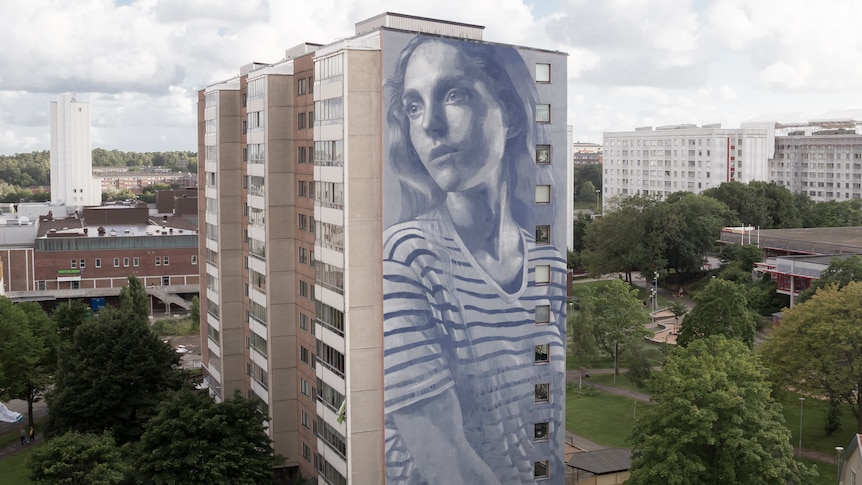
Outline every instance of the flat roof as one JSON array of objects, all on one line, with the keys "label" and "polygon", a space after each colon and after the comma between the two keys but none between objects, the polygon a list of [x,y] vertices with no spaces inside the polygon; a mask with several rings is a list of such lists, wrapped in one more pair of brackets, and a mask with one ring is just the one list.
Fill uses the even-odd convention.
[{"label": "flat roof", "polygon": [[756,244],[762,248],[775,249],[817,255],[850,254],[862,254],[862,226],[848,227],[805,228],[757,230],[753,228],[744,232],[732,231],[728,228],[722,230],[719,242],[737,244],[743,241],[747,244]]},{"label": "flat roof", "polygon": [[613,448],[575,453],[566,464],[570,467],[589,472],[595,475],[601,475],[618,472],[626,471],[631,468],[631,457],[632,453],[631,449]]}]

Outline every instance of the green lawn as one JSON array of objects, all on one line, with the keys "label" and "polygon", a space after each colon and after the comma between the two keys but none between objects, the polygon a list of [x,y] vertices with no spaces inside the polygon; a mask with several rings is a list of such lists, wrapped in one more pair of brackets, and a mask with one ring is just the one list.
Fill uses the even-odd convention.
[{"label": "green lawn", "polygon": [[31,446],[25,451],[4,459],[0,461],[0,485],[22,485],[32,483],[29,477],[30,473],[26,465],[27,460],[35,446],[39,446],[41,442]]},{"label": "green lawn", "polygon": [[[809,397],[804,401],[802,413],[803,449],[813,450],[830,455],[834,455],[836,446],[847,447],[851,441],[857,428],[856,420],[846,405],[842,406],[842,428],[831,436],[827,436],[823,428],[828,407],[827,402]],[[798,447],[799,439],[800,409],[799,394],[787,392],[779,396],[787,426],[792,435],[791,442],[794,448]]]},{"label": "green lawn", "polygon": [[[566,424],[567,430],[604,446],[631,448],[627,438],[635,422],[636,412],[634,403],[632,399],[600,392],[585,391],[578,398],[577,387],[570,386],[567,393],[566,410]],[[857,424],[848,409],[842,414],[842,429],[831,437],[827,437],[822,429],[827,406],[824,402],[809,398],[804,402],[803,423],[803,449],[821,452],[829,456],[834,456],[834,446],[846,446],[850,443]],[[799,403],[797,394],[788,393],[778,400],[782,404],[787,427],[791,432],[791,443],[795,449],[798,445]],[[835,484],[837,465],[811,460],[802,459],[807,466],[816,465],[820,477],[814,483],[820,485]],[[617,377],[617,387],[635,388],[623,374]],[[601,382],[612,382],[612,375],[602,375],[589,378],[598,377]],[[638,415],[650,404],[637,402]],[[589,379],[584,386],[589,388]]]},{"label": "green lawn", "polygon": [[[585,395],[577,396],[577,389],[573,388],[567,393],[566,410],[566,428],[573,433],[605,446],[630,448],[631,444],[627,442],[627,438],[634,424],[634,401],[624,397],[602,393],[589,396]],[[636,405],[641,409],[649,404],[640,402]]]},{"label": "green lawn", "polygon": [[[616,383],[614,383],[614,378],[613,374],[593,374],[590,378],[586,380],[587,384],[592,383],[596,383],[615,386],[621,388],[644,393],[649,394],[653,391],[647,386],[643,388],[639,388],[630,380],[629,380],[627,372],[623,370],[616,378]],[[661,371],[653,370],[653,375]]]}]

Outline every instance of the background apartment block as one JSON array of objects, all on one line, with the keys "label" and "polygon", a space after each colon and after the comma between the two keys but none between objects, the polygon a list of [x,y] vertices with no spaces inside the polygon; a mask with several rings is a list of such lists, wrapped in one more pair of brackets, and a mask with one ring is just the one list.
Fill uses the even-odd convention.
[{"label": "background apartment block", "polygon": [[786,187],[792,192],[808,195],[813,201],[848,200],[862,197],[862,123],[851,120],[792,124],[770,123],[746,123],[739,129],[722,129],[716,126],[683,125],[657,128],[645,127],[632,132],[604,133],[603,191],[609,202],[611,197],[644,194],[665,197],[672,192],[685,191],[697,193],[725,182],[739,181],[745,183],[752,181],[774,182]]},{"label": "background apartment block", "polygon": [[[204,88],[199,94],[200,187],[205,190],[199,206],[201,234],[201,292],[202,328],[208,337],[202,351],[211,392],[221,399],[238,392],[259,397],[271,418],[270,431],[277,452],[287,458],[286,472],[318,477],[321,483],[385,483],[387,475],[386,451],[389,432],[385,408],[384,269],[384,230],[397,219],[401,204],[395,197],[398,181],[388,162],[384,84],[405,43],[414,37],[446,38],[456,46],[463,39],[480,42],[483,27],[387,13],[356,24],[356,36],[326,45],[302,44],[286,51],[284,60],[271,64],[254,63],[242,67],[239,76]],[[535,205],[528,213],[548,222],[529,229],[541,237],[545,250],[564,254],[571,223],[566,216],[571,152],[566,133],[566,55],[557,52],[503,46],[530,68],[527,85],[539,98],[529,122],[547,134],[526,151],[539,172],[537,185],[525,187]],[[546,411],[541,434],[531,421],[524,448],[548,455],[533,460],[525,474],[562,484],[562,423]],[[565,389],[562,370],[535,388],[558,402]],[[564,293],[551,299],[549,321],[564,321]],[[564,352],[553,346],[550,370],[563,363]],[[539,273],[556,271],[549,265],[536,268]],[[535,407],[549,408],[547,397]],[[535,345],[529,344],[531,360]]]},{"label": "background apartment block", "polygon": [[99,205],[101,201],[101,193],[99,181],[92,176],[92,153],[90,133],[90,103],[78,101],[74,95],[60,95],[56,101],[50,103],[51,148],[50,154],[51,201],[53,205],[64,204],[71,208]]}]

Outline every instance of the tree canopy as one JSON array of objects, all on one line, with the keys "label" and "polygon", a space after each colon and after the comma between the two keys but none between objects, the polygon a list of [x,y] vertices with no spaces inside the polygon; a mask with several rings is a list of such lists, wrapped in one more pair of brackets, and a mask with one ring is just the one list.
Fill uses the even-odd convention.
[{"label": "tree canopy", "polygon": [[761,364],[742,342],[716,335],[690,343],[687,348],[677,347],[669,353],[663,366],[663,372],[652,379],[654,405],[640,415],[630,437],[634,447],[631,475],[626,484],[641,485],[663,484],[674,485],[705,484],[762,484],[811,483],[812,472],[794,460],[788,431],[779,405],[774,401]]},{"label": "tree canopy", "polygon": [[69,484],[112,485],[123,483],[126,479],[130,469],[121,452],[110,433],[106,432],[101,434],[70,432],[57,437],[34,449],[28,464],[33,482],[39,485]]},{"label": "tree canopy", "polygon": [[48,395],[49,409],[48,433],[54,435],[72,430],[101,432],[106,429],[113,429],[115,438],[121,443],[137,439],[143,431],[143,423],[152,416],[161,397],[165,391],[178,388],[182,381],[181,375],[173,369],[179,360],[175,351],[152,333],[147,323],[131,315],[127,309],[116,310],[106,307],[99,312],[98,316],[81,324],[74,333],[71,343],[61,350],[56,385]]},{"label": "tree canopy", "polygon": [[862,387],[862,324],[862,282],[851,282],[842,288],[835,285],[822,288],[809,299],[792,307],[783,313],[781,325],[774,329],[762,349],[764,363],[769,367],[771,380],[779,385],[790,386],[802,394],[823,395],[834,401],[849,403],[857,422],[858,432],[862,433],[862,397],[859,391]]},{"label": "tree canopy", "polygon": [[273,475],[273,467],[283,461],[282,457],[273,455],[271,441],[265,432],[265,423],[268,418],[259,411],[259,401],[244,398],[238,394],[217,404],[209,395],[184,390],[175,393],[160,405],[158,414],[148,422],[136,450],[137,467],[145,481],[153,483],[223,483],[248,484],[271,483]]},{"label": "tree canopy", "polygon": [[645,326],[650,320],[638,297],[637,290],[621,280],[609,280],[606,286],[591,288],[580,298],[580,313],[577,318],[580,332],[589,332],[595,345],[610,357],[638,348],[642,345],[643,338],[651,333]]},{"label": "tree canopy", "polygon": [[686,314],[682,322],[677,340],[677,344],[684,347],[690,345],[694,340],[706,338],[713,335],[722,335],[728,338],[738,339],[751,349],[756,331],[756,317],[748,307],[746,291],[744,287],[733,282],[714,277],[705,287],[694,296],[695,307]]},{"label": "tree canopy", "polygon": [[0,398],[22,399],[28,403],[28,418],[30,427],[34,425],[33,412],[33,403],[37,402],[53,381],[57,365],[57,350],[59,343],[55,325],[37,302],[26,302],[14,304],[6,297],[0,297],[0,332],[2,336],[0,344]]}]

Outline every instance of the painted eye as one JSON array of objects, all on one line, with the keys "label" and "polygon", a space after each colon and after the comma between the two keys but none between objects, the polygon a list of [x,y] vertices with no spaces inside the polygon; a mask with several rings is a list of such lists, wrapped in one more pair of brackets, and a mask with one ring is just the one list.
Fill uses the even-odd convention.
[{"label": "painted eye", "polygon": [[414,102],[405,103],[404,110],[408,117],[412,119],[416,119],[423,114],[423,108],[420,103]]},{"label": "painted eye", "polygon": [[444,98],[444,102],[447,104],[457,104],[465,102],[469,98],[469,94],[465,90],[456,88],[447,91]]}]

